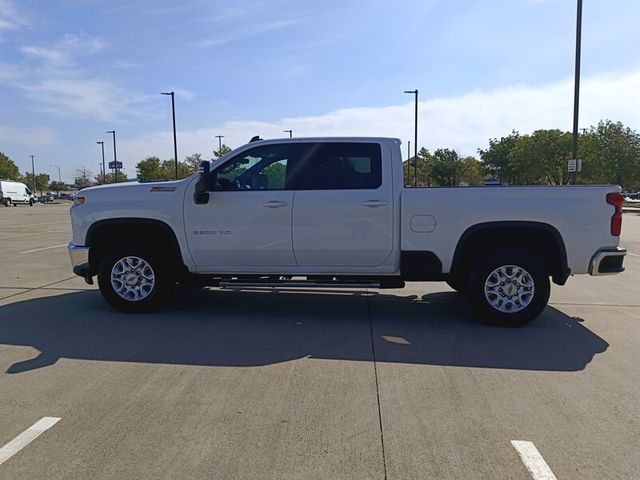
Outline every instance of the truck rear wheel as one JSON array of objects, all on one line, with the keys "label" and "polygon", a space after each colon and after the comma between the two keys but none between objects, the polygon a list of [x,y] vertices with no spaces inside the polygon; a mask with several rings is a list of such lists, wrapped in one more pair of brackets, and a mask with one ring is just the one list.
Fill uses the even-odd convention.
[{"label": "truck rear wheel", "polygon": [[109,304],[120,311],[131,313],[141,313],[150,312],[158,309],[167,298],[176,285],[175,277],[160,254],[151,250],[135,245],[113,248],[105,253],[100,264],[98,274],[98,282],[101,293]]},{"label": "truck rear wheel", "polygon": [[469,281],[468,296],[473,306],[484,318],[489,324],[512,327],[523,325],[535,319],[547,305],[550,293],[550,286],[549,277],[542,263],[530,254],[523,252],[505,252],[491,254],[480,260],[473,266]]}]

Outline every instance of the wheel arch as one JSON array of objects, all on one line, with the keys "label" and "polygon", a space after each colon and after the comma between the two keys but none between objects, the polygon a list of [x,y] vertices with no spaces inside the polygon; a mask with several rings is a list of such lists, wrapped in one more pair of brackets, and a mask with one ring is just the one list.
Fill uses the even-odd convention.
[{"label": "wheel arch", "polygon": [[566,281],[571,272],[568,266],[566,247],[562,236],[554,226],[543,222],[523,221],[498,221],[477,224],[470,227],[462,234],[456,246],[449,276],[453,278],[464,278],[468,273],[473,258],[492,250],[501,249],[522,249],[536,255],[544,264],[555,284],[563,285]]},{"label": "wheel arch", "polygon": [[92,275],[97,273],[102,256],[106,249],[118,243],[123,243],[121,239],[126,238],[126,242],[135,241],[158,249],[174,260],[173,266],[179,274],[187,270],[183,262],[181,249],[175,233],[171,226],[160,220],[141,218],[116,218],[97,221],[91,225],[87,231],[84,244],[89,247],[89,260],[90,270]]}]

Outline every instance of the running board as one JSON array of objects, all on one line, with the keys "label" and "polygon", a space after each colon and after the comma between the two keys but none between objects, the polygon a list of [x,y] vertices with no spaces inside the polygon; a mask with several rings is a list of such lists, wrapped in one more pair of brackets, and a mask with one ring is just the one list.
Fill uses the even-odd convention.
[{"label": "running board", "polygon": [[365,282],[351,281],[344,282],[340,281],[323,281],[285,280],[257,280],[220,280],[219,287],[221,288],[234,289],[263,287],[280,288],[348,288],[352,289],[381,288],[381,282],[363,281]]}]

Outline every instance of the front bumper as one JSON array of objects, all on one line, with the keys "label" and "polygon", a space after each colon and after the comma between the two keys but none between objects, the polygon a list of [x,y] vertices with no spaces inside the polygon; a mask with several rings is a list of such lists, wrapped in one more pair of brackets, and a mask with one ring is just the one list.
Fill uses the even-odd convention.
[{"label": "front bumper", "polygon": [[623,263],[624,257],[627,253],[626,249],[617,247],[599,249],[592,258],[589,269],[589,274],[593,276],[608,275],[620,273],[624,271]]},{"label": "front bumper", "polygon": [[90,274],[89,257],[89,253],[90,247],[75,244],[71,242],[67,245],[73,272],[77,275],[83,277],[87,283],[92,284],[93,282]]}]

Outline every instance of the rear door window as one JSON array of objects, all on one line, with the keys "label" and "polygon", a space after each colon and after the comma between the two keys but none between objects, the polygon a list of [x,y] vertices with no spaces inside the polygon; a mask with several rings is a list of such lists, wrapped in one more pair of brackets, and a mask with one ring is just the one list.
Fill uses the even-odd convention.
[{"label": "rear door window", "polygon": [[292,187],[298,190],[333,190],[356,189],[376,189],[382,185],[381,149],[379,144],[367,143],[327,142],[329,143],[306,144],[306,150],[300,159],[300,164],[293,170],[286,182]]}]

